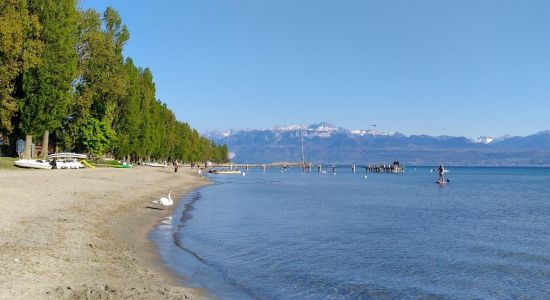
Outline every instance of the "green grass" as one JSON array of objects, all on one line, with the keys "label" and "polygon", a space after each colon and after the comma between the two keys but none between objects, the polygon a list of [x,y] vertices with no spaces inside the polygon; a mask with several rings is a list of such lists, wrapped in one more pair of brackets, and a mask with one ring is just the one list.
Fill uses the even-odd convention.
[{"label": "green grass", "polygon": [[99,167],[107,167],[120,166],[121,164],[116,160],[88,160],[88,162],[94,166]]},{"label": "green grass", "polygon": [[0,170],[15,169],[17,169],[18,168],[14,165],[14,161],[18,160],[18,158],[6,157],[0,157]]},{"label": "green grass", "polygon": [[106,165],[120,165],[120,163],[116,160],[98,160],[96,161],[92,161],[95,163]]}]

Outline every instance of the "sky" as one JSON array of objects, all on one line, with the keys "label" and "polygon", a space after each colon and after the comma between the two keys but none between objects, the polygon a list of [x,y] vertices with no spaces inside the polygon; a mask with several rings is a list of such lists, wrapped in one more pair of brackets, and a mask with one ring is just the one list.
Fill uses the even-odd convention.
[{"label": "sky", "polygon": [[152,69],[158,98],[174,111],[178,119],[187,122],[200,131],[245,128],[270,128],[276,125],[300,124],[305,125],[325,121],[350,129],[367,129],[376,123],[378,129],[397,131],[408,134],[453,135],[470,137],[532,134],[550,128],[550,1],[469,0],[457,1],[435,0],[398,1],[386,0],[272,0],[80,0],[80,7],[102,11],[108,6],[116,8],[131,33],[123,54],[134,59],[135,65]]}]

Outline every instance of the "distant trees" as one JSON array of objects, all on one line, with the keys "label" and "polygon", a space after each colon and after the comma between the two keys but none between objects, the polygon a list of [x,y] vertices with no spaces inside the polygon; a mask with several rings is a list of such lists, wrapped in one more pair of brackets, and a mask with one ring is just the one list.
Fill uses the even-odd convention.
[{"label": "distant trees", "polygon": [[101,15],[95,10],[78,11],[76,0],[3,0],[0,6],[0,133],[21,137],[25,135],[28,150],[33,137],[43,134],[43,144],[47,145],[50,133],[58,146],[64,150],[84,152],[100,156],[108,152],[120,158],[133,159],[170,158],[188,161],[226,161],[228,153],[227,146],[219,146],[202,137],[187,124],[177,120],[173,112],[156,97],[153,76],[149,69],[136,67],[131,58],[123,57],[123,48],[130,36],[118,13],[110,7]]}]

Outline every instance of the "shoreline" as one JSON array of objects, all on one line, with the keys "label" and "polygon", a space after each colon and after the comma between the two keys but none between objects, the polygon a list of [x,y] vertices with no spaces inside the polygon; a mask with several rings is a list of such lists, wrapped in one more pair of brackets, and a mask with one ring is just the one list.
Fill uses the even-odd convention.
[{"label": "shoreline", "polygon": [[[134,246],[138,251],[138,255],[150,268],[167,275],[168,279],[172,285],[181,286],[198,291],[201,299],[210,299],[208,290],[188,286],[189,282],[183,277],[170,267],[168,263],[164,261],[160,254],[159,246],[151,239],[151,235],[166,218],[173,215],[178,208],[183,198],[204,187],[213,184],[207,177],[202,177],[205,182],[180,189],[174,189],[172,193],[172,198],[175,202],[172,206],[164,208],[158,216],[148,219],[145,225],[141,226],[143,222],[135,218],[134,214],[130,211],[126,212],[120,219],[122,224],[126,227],[134,225],[142,229],[134,238],[129,238],[126,234],[125,229],[117,230],[118,226],[113,226],[113,232],[116,237]],[[185,170],[190,170],[195,173],[195,170],[189,169]],[[179,173],[182,170],[180,166]]]},{"label": "shoreline", "polygon": [[[183,195],[209,183],[208,179],[197,176],[193,169],[183,168],[176,174],[172,169],[138,167],[131,169],[116,169],[106,168],[75,170],[13,170],[0,172],[0,216],[0,260],[4,266],[0,273],[0,299],[46,298],[59,299],[116,298],[208,299],[204,290],[181,286],[186,283],[162,261],[155,244],[149,239],[149,235],[163,219],[173,213]],[[151,200],[167,194],[169,190],[173,190],[174,206],[160,210],[152,208]]]}]

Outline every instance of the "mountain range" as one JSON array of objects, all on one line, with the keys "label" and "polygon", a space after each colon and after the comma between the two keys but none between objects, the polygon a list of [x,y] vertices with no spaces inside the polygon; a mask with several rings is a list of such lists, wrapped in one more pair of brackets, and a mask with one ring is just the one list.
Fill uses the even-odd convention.
[{"label": "mountain range", "polygon": [[350,130],[325,122],[306,126],[297,125],[277,126],[271,129],[247,129],[207,132],[203,135],[217,143],[227,144],[234,162],[239,163],[297,162],[302,160],[301,142],[303,138],[306,161],[314,163],[361,164],[390,163],[397,160],[406,165],[435,165],[441,163],[448,165],[473,166],[550,166],[550,130],[544,131],[528,136],[481,137],[477,139],[452,136],[405,135],[398,132],[369,130]]}]

